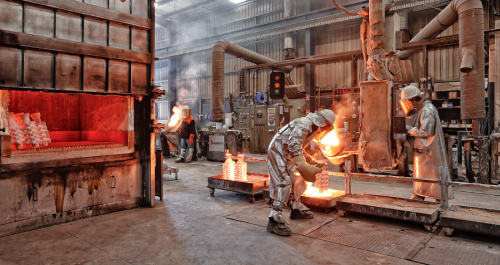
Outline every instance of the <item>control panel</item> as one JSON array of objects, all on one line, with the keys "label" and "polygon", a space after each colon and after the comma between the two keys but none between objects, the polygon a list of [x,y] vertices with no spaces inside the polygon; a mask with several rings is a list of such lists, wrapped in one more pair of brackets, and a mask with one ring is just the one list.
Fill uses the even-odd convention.
[{"label": "control panel", "polygon": [[248,148],[250,144],[251,132],[253,117],[254,116],[252,108],[248,107],[249,108],[240,108],[236,109],[237,117],[236,115],[237,119],[234,122],[234,128],[242,133],[243,141],[243,148],[244,152],[248,152]]}]

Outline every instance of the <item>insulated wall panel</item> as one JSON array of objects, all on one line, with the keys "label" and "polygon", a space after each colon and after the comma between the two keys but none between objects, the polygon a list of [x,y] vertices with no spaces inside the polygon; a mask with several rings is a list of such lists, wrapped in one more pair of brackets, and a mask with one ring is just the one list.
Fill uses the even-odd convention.
[{"label": "insulated wall panel", "polygon": [[20,3],[0,0],[0,29],[19,32],[22,32],[22,7]]},{"label": "insulated wall panel", "polygon": [[107,46],[107,24],[105,21],[99,20],[94,19],[86,17],[84,20],[84,42],[87,43],[96,44],[98,45]]},{"label": "insulated wall panel", "polygon": [[147,65],[143,64],[136,63],[132,63],[131,66],[131,93],[136,94],[146,94],[147,90],[147,82],[148,78],[147,77]]},{"label": "insulated wall panel", "polygon": [[392,83],[389,81],[377,81],[373,82],[364,82],[360,83],[360,104],[361,108],[360,119],[360,138],[359,159],[365,170],[372,169],[381,169],[392,168],[393,162],[391,147],[391,121],[392,99],[391,95]]},{"label": "insulated wall panel", "polygon": [[124,49],[129,49],[130,43],[129,44],[130,36],[130,28],[127,26],[122,25],[114,23],[110,23],[109,26],[109,46],[112,47]]},{"label": "insulated wall panel", "polygon": [[141,30],[136,28],[132,28],[131,32],[132,34],[132,39],[131,48],[132,50],[144,52],[148,52],[148,40],[147,35],[148,37],[148,32],[145,30]]},{"label": "insulated wall panel", "polygon": [[148,14],[149,7],[148,2],[150,1],[146,0],[133,0],[132,3],[132,14],[144,17],[149,17]]},{"label": "insulated wall panel", "polygon": [[22,80],[21,81],[22,75],[22,68],[21,70],[22,62],[22,53],[21,49],[14,48],[8,47],[0,47],[0,59],[1,57],[0,64],[0,85],[5,86],[21,86]]},{"label": "insulated wall panel", "polygon": [[56,12],[56,37],[59,38],[73,41],[82,42],[82,20],[81,16],[62,12]]},{"label": "insulated wall panel", "polygon": [[108,76],[109,80],[108,92],[123,93],[128,93],[129,89],[129,64],[128,62],[113,60],[109,60],[108,64],[109,64]]},{"label": "insulated wall panel", "polygon": [[85,3],[94,5],[104,7],[106,7],[107,9],[108,5],[108,0],[84,0]]},{"label": "insulated wall panel", "polygon": [[73,55],[58,53],[56,56],[55,88],[63,90],[80,90],[80,83],[81,57],[77,55]]},{"label": "insulated wall panel", "polygon": [[45,8],[41,8],[25,5],[24,24],[24,29],[25,33],[39,35],[49,37],[54,37],[54,11],[50,9]]},{"label": "insulated wall panel", "polygon": [[84,57],[84,70],[83,89],[84,91],[99,92],[105,92],[106,82],[106,59],[101,59],[89,57]]},{"label": "insulated wall panel", "polygon": [[24,50],[24,84],[26,87],[45,88],[53,88],[53,55],[51,52],[32,50]]},{"label": "insulated wall panel", "polygon": [[130,0],[109,0],[109,8],[112,9],[120,11],[126,13],[130,13]]}]

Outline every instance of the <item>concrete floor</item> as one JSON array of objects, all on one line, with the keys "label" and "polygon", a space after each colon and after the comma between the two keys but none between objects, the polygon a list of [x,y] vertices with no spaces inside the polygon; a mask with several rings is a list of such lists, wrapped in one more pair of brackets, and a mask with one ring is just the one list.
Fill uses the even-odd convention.
[{"label": "concrete floor", "polygon": [[[262,227],[226,219],[225,216],[253,207],[245,197],[231,192],[217,190],[214,197],[210,197],[206,177],[223,173],[221,163],[207,162],[197,162],[190,164],[180,164],[179,181],[166,181],[172,176],[164,175],[164,197],[162,201],[158,200],[156,208],[140,208],[114,213],[0,238],[0,264],[302,264],[412,264],[414,262],[294,234],[290,237],[280,237],[269,233]],[[410,197],[412,193],[411,183],[397,183],[385,181],[354,179],[352,186],[353,192],[359,192],[404,197]],[[463,189],[456,192],[456,198],[452,203],[486,208],[499,209],[498,193],[481,194],[473,190]],[[249,171],[257,173],[267,173],[266,164],[261,162],[249,162]],[[343,179],[331,177],[330,188],[343,189]],[[376,218],[361,216],[364,220],[385,221]],[[391,221],[389,225],[409,225]],[[165,160],[169,165],[173,166],[173,160]]]}]

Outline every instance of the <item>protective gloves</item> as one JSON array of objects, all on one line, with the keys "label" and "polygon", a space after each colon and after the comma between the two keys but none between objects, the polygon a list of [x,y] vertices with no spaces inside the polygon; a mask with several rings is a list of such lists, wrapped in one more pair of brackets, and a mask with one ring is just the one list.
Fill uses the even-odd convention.
[{"label": "protective gloves", "polygon": [[309,165],[313,165],[319,168],[321,168],[327,164],[325,162],[321,162],[314,160],[311,156],[306,153],[304,153],[304,157],[306,161]]},{"label": "protective gloves", "polygon": [[318,167],[307,164],[305,159],[304,156],[297,156],[293,158],[293,160],[294,164],[298,167],[296,167],[297,170],[304,179],[305,181],[312,182],[316,182],[316,174],[322,172],[322,170]]},{"label": "protective gloves", "polygon": [[194,134],[190,134],[189,143],[189,145],[192,145],[194,143],[194,139],[195,135]]}]

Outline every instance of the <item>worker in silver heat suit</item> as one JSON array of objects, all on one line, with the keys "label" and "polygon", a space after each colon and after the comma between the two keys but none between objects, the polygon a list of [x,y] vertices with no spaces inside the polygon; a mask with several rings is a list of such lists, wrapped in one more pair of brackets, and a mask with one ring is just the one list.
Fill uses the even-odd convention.
[{"label": "worker in silver heat suit", "polygon": [[[408,133],[410,140],[413,144],[414,157],[413,174],[414,178],[440,179],[439,170],[443,166],[443,175],[447,164],[445,141],[439,115],[437,110],[431,102],[425,99],[425,94],[414,86],[408,86],[402,89],[400,104],[406,116],[415,115],[413,123]],[[441,199],[441,186],[437,183],[430,183],[414,182],[412,199],[423,200],[426,198],[432,198],[438,201]],[[448,193],[449,198],[453,198],[453,192],[450,185]],[[449,181],[449,175],[446,175]]]},{"label": "worker in silver heat suit", "polygon": [[[331,131],[332,131],[335,120],[335,115],[332,110],[327,109],[317,113],[311,113],[304,117],[296,119],[291,122],[279,130],[272,140],[268,149],[268,154],[267,158],[270,178],[270,196],[273,200],[273,208],[269,217],[269,222],[267,226],[267,230],[276,234],[288,236],[291,235],[291,231],[282,215],[282,209],[289,204],[292,209],[289,219],[308,219],[313,218],[313,213],[304,205],[299,201],[307,186],[305,181],[312,182],[316,182],[316,174],[322,172],[321,168],[325,163],[315,161],[302,150],[309,145],[313,139],[319,140]],[[300,175],[293,174],[297,170]]]}]

